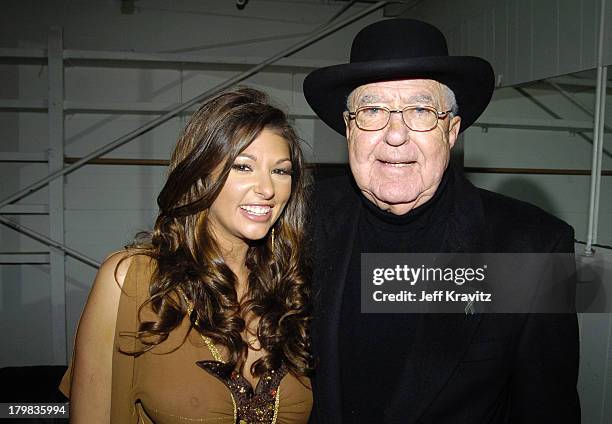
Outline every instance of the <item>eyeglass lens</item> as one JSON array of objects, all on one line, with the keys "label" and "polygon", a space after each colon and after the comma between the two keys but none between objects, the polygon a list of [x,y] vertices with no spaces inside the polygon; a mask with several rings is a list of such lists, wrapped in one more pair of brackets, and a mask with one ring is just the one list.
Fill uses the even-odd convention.
[{"label": "eyeglass lens", "polygon": [[[410,129],[417,131],[427,131],[432,129],[437,122],[438,116],[435,111],[421,107],[410,107],[402,110],[402,116],[405,123]],[[359,128],[367,130],[379,130],[386,127],[390,119],[391,111],[380,107],[365,107],[357,111],[356,116],[356,122]],[[397,111],[393,111],[395,114]]]}]

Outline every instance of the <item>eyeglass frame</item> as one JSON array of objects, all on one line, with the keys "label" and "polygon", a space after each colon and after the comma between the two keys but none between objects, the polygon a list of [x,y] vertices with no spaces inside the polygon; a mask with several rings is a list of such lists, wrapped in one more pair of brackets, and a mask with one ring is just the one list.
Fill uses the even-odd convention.
[{"label": "eyeglass frame", "polygon": [[[401,113],[402,121],[411,131],[420,132],[427,132],[433,130],[437,125],[437,121],[441,119],[445,119],[452,110],[443,111],[439,113],[435,107],[426,105],[409,105],[400,110],[391,110],[385,106],[369,105],[358,107],[354,112],[346,111],[349,120],[355,120],[357,127],[363,131],[378,131],[382,130],[388,126],[391,118],[391,113]],[[437,118],[432,127],[426,130],[418,130],[410,127],[404,118],[403,111],[411,108],[419,108],[426,109],[435,113]],[[358,112],[368,108],[377,108],[385,110],[389,113],[387,121],[381,128],[375,129],[365,129],[360,127],[356,118]]]}]

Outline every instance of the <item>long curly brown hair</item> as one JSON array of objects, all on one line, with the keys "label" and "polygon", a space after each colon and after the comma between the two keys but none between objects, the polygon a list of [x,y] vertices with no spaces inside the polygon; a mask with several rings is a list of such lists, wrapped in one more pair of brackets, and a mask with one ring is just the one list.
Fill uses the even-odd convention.
[{"label": "long curly brown hair", "polygon": [[[226,347],[229,353],[228,370],[238,369],[242,372],[249,347],[241,335],[246,329],[245,316],[259,316],[257,332],[260,345],[268,353],[252,365],[251,372],[258,376],[285,363],[291,373],[300,376],[309,375],[312,369],[312,359],[309,347],[309,290],[305,275],[307,266],[302,254],[307,197],[303,160],[298,139],[284,112],[271,105],[265,94],[252,88],[241,88],[220,94],[204,103],[193,116],[178,141],[170,162],[167,180],[157,200],[160,211],[153,230],[144,241],[134,243],[129,255],[144,254],[156,260],[156,270],[150,284],[149,296],[139,311],[148,304],[158,317],[155,321],[141,321],[136,336],[144,347],[133,355],[143,353],[166,340],[171,331],[179,326],[187,312],[187,305],[181,299],[183,293],[194,307],[191,316],[192,327],[218,344]],[[208,224],[207,211],[222,189],[236,158],[264,129],[272,130],[288,142],[292,167],[291,195],[282,214],[274,224],[275,238],[273,250],[269,237],[251,242],[245,259],[249,271],[246,300],[240,303],[236,295],[237,278],[227,264]]]}]

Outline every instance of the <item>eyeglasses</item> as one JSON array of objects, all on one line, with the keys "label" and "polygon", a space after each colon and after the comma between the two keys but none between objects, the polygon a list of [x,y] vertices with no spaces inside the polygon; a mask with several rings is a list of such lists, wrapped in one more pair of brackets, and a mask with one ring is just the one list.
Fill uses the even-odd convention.
[{"label": "eyeglasses", "polygon": [[442,112],[438,112],[434,107],[428,106],[412,105],[414,106],[408,106],[401,110],[391,110],[383,106],[364,106],[359,108],[353,112],[348,111],[348,116],[350,120],[354,119],[358,128],[367,131],[376,131],[385,128],[388,124],[390,119],[391,113],[401,113],[404,123],[409,128],[414,131],[424,132],[429,131],[436,127],[438,119],[444,119],[452,110]]}]

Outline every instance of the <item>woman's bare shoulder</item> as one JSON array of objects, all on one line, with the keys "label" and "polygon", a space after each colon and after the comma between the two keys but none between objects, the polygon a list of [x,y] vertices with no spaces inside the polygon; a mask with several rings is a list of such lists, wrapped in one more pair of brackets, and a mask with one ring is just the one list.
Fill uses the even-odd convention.
[{"label": "woman's bare shoulder", "polygon": [[107,256],[99,268],[98,275],[101,280],[109,281],[112,280],[117,283],[119,287],[123,287],[126,277],[131,266],[136,263],[150,265],[155,261],[148,256],[141,253],[131,251],[127,249],[122,250],[113,252]]}]

